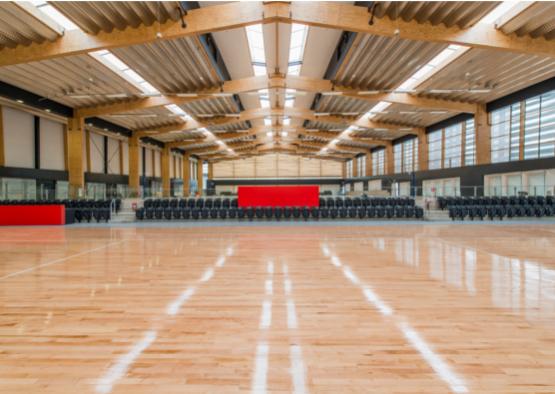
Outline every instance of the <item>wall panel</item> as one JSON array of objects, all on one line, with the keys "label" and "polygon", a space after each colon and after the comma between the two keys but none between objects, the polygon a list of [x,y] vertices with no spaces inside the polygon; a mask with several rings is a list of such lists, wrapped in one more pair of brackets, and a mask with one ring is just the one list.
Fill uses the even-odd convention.
[{"label": "wall panel", "polygon": [[65,170],[64,145],[64,124],[41,117],[40,122],[40,169]]},{"label": "wall panel", "polygon": [[5,163],[6,167],[34,168],[34,116],[28,113],[7,107],[3,106],[2,109],[3,113],[4,131]]},{"label": "wall panel", "polygon": [[91,166],[90,173],[104,173],[104,136],[90,132],[90,148],[91,162]]},{"label": "wall panel", "polygon": [[129,158],[128,154],[129,152],[128,141],[124,141],[124,143],[122,145],[123,165],[123,175],[129,175]]},{"label": "wall panel", "polygon": [[119,140],[112,138],[108,138],[108,174],[120,174],[120,161],[119,144]]}]

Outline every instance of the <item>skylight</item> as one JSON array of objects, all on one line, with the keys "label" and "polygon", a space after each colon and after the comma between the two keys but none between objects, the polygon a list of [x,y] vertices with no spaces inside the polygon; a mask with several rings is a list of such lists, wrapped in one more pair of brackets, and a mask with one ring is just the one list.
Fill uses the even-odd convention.
[{"label": "skylight", "polygon": [[181,108],[175,104],[169,104],[171,105],[167,105],[164,107],[174,114],[180,117],[181,117],[182,120],[187,121],[192,119],[192,117],[188,114]]},{"label": "skylight", "polygon": [[89,54],[97,59],[120,75],[124,76],[127,80],[147,95],[160,94],[160,92],[135,71],[132,69],[120,59],[108,50],[102,50],[93,52]]},{"label": "skylight", "polygon": [[[267,67],[266,63],[264,42],[263,25],[261,24],[254,25],[245,27],[251,58],[251,63],[253,70],[255,76],[262,76],[267,75]],[[269,94],[259,96],[261,108],[270,108]],[[267,93],[267,90],[262,90],[258,93]]]},{"label": "skylight", "polygon": [[289,50],[289,54],[288,69],[287,74],[292,75],[300,75],[300,72],[303,59],[305,46],[308,33],[308,26],[300,24],[293,23],[291,30],[291,37]]},{"label": "skylight", "polygon": [[74,24],[74,23],[53,7],[45,1],[41,0],[31,0],[33,5],[38,9],[60,25],[67,31],[74,30],[78,29],[78,26]]},{"label": "skylight", "polygon": [[496,20],[506,13],[510,9],[518,3],[515,1],[504,1],[495,8],[489,13],[482,18],[479,22],[480,23],[490,24],[494,24]]}]

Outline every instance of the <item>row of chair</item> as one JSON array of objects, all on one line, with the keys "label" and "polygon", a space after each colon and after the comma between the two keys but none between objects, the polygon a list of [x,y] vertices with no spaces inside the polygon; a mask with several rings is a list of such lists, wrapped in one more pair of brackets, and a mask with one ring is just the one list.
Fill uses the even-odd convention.
[{"label": "row of chair", "polygon": [[449,217],[453,220],[463,220],[468,217],[471,220],[488,218],[492,220],[496,218],[503,220],[503,218],[524,217],[550,217],[555,215],[555,207],[550,205],[490,205],[489,206],[479,205],[465,206],[467,205],[455,206],[448,206]]},{"label": "row of chair", "polygon": [[325,198],[321,197],[319,200],[319,206],[322,207],[332,208],[351,207],[367,207],[371,206],[373,207],[384,206],[382,207],[391,206],[415,206],[415,200],[411,198],[395,197],[369,197],[366,195],[359,197],[329,197]]},{"label": "row of chair", "polygon": [[[67,208],[105,208],[110,209],[112,200],[101,200],[83,199],[79,200],[75,199],[67,199],[61,200],[57,199],[41,200],[30,200],[1,200],[0,205],[63,205]],[[116,199],[115,204],[116,212],[119,212],[121,205],[121,199]]]},{"label": "row of chair", "polygon": [[481,196],[479,197],[438,197],[437,200],[439,208],[443,210],[452,206],[487,206],[496,205],[507,206],[526,205],[555,206],[555,200],[553,196]]},{"label": "row of chair", "polygon": [[234,208],[141,208],[136,211],[136,219],[141,220],[155,220],[206,219],[246,219],[250,220],[259,219],[275,220],[288,219],[336,219],[357,218],[361,219],[370,218],[412,218],[421,219],[424,214],[423,208],[416,206],[383,206],[371,207],[330,208],[312,207],[258,207]]},{"label": "row of chair", "polygon": [[66,222],[68,221],[67,218],[74,218],[75,221],[80,222],[90,222],[94,219],[97,223],[103,221],[108,222],[111,218],[110,208],[66,208]]},{"label": "row of chair", "polygon": [[170,208],[174,209],[175,208],[223,208],[238,207],[238,198],[205,198],[199,197],[201,198],[175,199],[148,199],[144,201],[144,208],[161,208],[165,209]]}]

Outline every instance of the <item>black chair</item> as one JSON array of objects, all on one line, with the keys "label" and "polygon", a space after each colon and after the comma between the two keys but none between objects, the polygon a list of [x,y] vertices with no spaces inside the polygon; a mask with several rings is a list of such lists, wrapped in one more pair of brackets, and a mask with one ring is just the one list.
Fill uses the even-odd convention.
[{"label": "black chair", "polygon": [[307,207],[302,207],[301,210],[301,214],[303,218],[305,221],[309,219],[310,215],[310,209]]},{"label": "black chair", "polygon": [[135,215],[137,220],[144,220],[145,213],[145,209],[144,208],[140,208],[135,211]]},{"label": "black chair", "polygon": [[179,200],[175,199],[171,199],[169,203],[169,207],[172,208],[177,208],[178,206]]},{"label": "black chair", "polygon": [[178,206],[179,208],[183,209],[187,207],[187,201],[184,199],[179,199]]},{"label": "black chair", "polygon": [[255,210],[255,215],[257,219],[263,219],[264,215],[264,208],[260,207],[256,207]]},{"label": "black chair", "polygon": [[326,207],[326,202],[325,198],[321,197],[319,199],[319,207]]},{"label": "black chair", "polygon": [[204,207],[209,209],[213,208],[213,200],[208,198],[207,198],[204,203]]},{"label": "black chair", "polygon": [[343,207],[339,208],[339,217],[343,219],[348,217],[348,212],[347,208]]},{"label": "black chair", "polygon": [[191,216],[194,220],[198,220],[200,217],[201,209],[199,208],[192,208],[191,211]]},{"label": "black chair", "polygon": [[335,202],[334,198],[330,197],[329,196],[326,200],[326,206],[327,208],[331,208],[335,207]]},{"label": "black chair", "polygon": [[219,210],[217,208],[214,208],[210,209],[210,218],[213,219],[217,219],[219,214]]},{"label": "black chair", "polygon": [[285,219],[290,219],[292,216],[292,211],[291,207],[284,207],[283,210],[283,215]]},{"label": "black chair", "polygon": [[168,207],[169,208],[164,208],[164,218],[167,220],[171,220],[172,218],[172,209]]},{"label": "black chair", "polygon": [[222,200],[222,208],[230,208],[231,206],[231,202],[229,198],[225,198],[223,199]]},{"label": "black chair", "polygon": [[316,220],[318,220],[320,216],[320,208],[318,207],[312,207],[311,210],[311,216]]},{"label": "black chair", "polygon": [[415,217],[418,219],[420,219],[424,217],[424,209],[422,207],[416,206],[415,207]]},{"label": "black chair", "polygon": [[237,210],[239,209],[232,207],[231,206],[228,210],[228,215],[230,219],[235,219],[237,216]]},{"label": "black chair", "polygon": [[406,215],[405,207],[403,205],[399,205],[395,207],[395,217],[398,218],[404,218]]},{"label": "black chair", "polygon": [[201,218],[204,219],[208,219],[210,216],[210,209],[206,208],[202,208],[201,211]]},{"label": "black chair", "polygon": [[358,208],[357,209],[357,215],[359,219],[364,219],[366,217],[367,213],[367,209],[363,206],[362,206]]},{"label": "black chair", "polygon": [[191,209],[187,208],[183,208],[181,211],[181,215],[183,219],[187,220],[191,218]]},{"label": "black chair", "polygon": [[342,198],[338,197],[336,197],[335,200],[335,206],[336,208],[340,208],[344,206],[344,200]]},{"label": "black chair", "polygon": [[386,210],[384,206],[378,206],[374,209],[376,209],[376,217],[380,218],[384,218],[386,214]]},{"label": "black chair", "polygon": [[164,210],[162,209],[164,208],[156,208],[155,211],[155,218],[158,220],[162,219]]},{"label": "black chair", "polygon": [[245,215],[251,222],[254,218],[255,212],[253,208],[252,207],[249,207],[245,208]]},{"label": "black chair", "polygon": [[348,217],[353,219],[357,217],[357,209],[353,204],[348,210]]},{"label": "black chair", "polygon": [[178,208],[173,208],[172,211],[172,218],[177,220],[181,219],[182,210]]},{"label": "black chair", "polygon": [[298,207],[293,207],[292,210],[292,215],[294,219],[299,219],[301,215],[301,209]]},{"label": "black chair", "polygon": [[338,208],[334,207],[335,208],[330,208],[330,218],[332,219],[336,219],[338,217],[339,211],[338,213]]},{"label": "black chair", "polygon": [[213,201],[213,206],[214,208],[218,208],[218,209],[222,207],[222,202],[221,198],[215,198]]},{"label": "black chair", "polygon": [[366,209],[366,213],[368,218],[375,218],[377,213],[376,212],[376,207],[372,206],[368,206]]},{"label": "black chair", "polygon": [[193,198],[189,198],[187,201],[187,207],[191,208],[191,209],[195,207],[196,205],[195,199]]},{"label": "black chair", "polygon": [[197,208],[202,208],[200,209],[204,208],[204,206],[205,202],[203,198],[198,198],[197,200],[196,198],[195,204]]},{"label": "black chair", "polygon": [[222,219],[226,219],[228,215],[228,209],[226,208],[220,208],[219,211],[219,218]]},{"label": "black chair", "polygon": [[321,218],[325,219],[329,218],[330,214],[330,208],[326,208],[321,208],[319,209],[319,213]]},{"label": "black chair", "polygon": [[274,215],[274,208],[272,207],[268,207],[264,208],[264,214],[267,219],[272,219]]},{"label": "black chair", "polygon": [[[145,211],[145,215],[146,219],[151,220],[154,218],[154,209],[152,208],[147,208]],[[78,209],[76,212],[76,220],[77,218],[77,211],[81,215],[80,211]]]},{"label": "black chair", "polygon": [[241,220],[243,220],[245,218],[246,214],[245,209],[242,207],[239,207],[235,208],[237,211],[237,218]]},{"label": "black chair", "polygon": [[280,220],[283,214],[283,208],[281,207],[275,207],[274,209],[274,213],[275,217],[278,221]]},{"label": "black chair", "polygon": [[231,199],[230,203],[231,207],[238,208],[238,199],[236,198],[232,198],[234,199]]},{"label": "black chair", "polygon": [[385,207],[385,216],[389,219],[391,219],[394,215],[394,209],[393,207],[388,205],[388,206]]}]

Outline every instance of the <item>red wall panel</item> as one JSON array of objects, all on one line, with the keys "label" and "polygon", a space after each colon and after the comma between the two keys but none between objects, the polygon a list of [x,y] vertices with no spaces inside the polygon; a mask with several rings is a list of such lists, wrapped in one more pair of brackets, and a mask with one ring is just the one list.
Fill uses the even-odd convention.
[{"label": "red wall panel", "polygon": [[238,203],[239,207],[260,206],[283,207],[287,206],[294,207],[292,206],[308,207],[319,206],[319,186],[238,186]]},{"label": "red wall panel", "polygon": [[65,225],[65,209],[64,205],[0,205],[0,225]]}]

